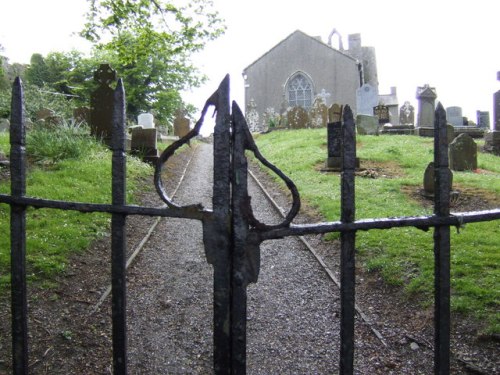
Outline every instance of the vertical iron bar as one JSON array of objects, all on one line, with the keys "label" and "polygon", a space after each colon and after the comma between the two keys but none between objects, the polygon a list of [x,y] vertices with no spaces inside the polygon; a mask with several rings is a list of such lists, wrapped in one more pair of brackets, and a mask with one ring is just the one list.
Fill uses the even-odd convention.
[{"label": "vertical iron bar", "polygon": [[[435,327],[434,372],[441,375],[449,374],[450,358],[449,359],[450,338],[450,226],[436,226],[434,231],[435,285],[435,310],[434,323]],[[434,130],[435,134],[434,145],[435,187],[434,213],[438,216],[448,216],[450,212],[451,173],[449,169],[446,112],[439,102],[435,112],[435,119]]]},{"label": "vertical iron bar", "polygon": [[245,156],[246,122],[237,104],[233,102],[232,111],[233,115],[232,128],[233,133],[232,166],[232,242],[231,246],[232,258],[232,276],[231,285],[232,289],[231,310],[232,374],[244,375],[246,371],[246,329],[247,307],[247,294],[246,257],[245,253],[249,226],[247,213],[249,200],[248,194],[247,173],[248,164]]},{"label": "vertical iron bar", "polygon": [[214,130],[214,168],[213,175],[214,179],[213,194],[213,234],[217,248],[214,255],[214,290],[213,299],[214,309],[213,313],[214,331],[214,369],[216,374],[230,374],[231,368],[231,344],[230,329],[231,325],[230,312],[230,293],[231,273],[230,250],[231,232],[230,209],[230,169],[231,165],[230,154],[231,149],[230,128],[229,87],[229,76],[227,75],[221,83],[217,91],[216,118],[216,124]]},{"label": "vertical iron bar", "polygon": [[[13,374],[28,374],[28,320],[26,273],[25,263],[26,259],[26,206],[11,204],[11,211],[11,291],[12,333]],[[24,111],[24,97],[21,79],[17,77],[13,83],[11,107],[10,146],[11,146],[10,155],[11,193],[12,197],[23,197],[26,192],[26,165]]]},{"label": "vertical iron bar", "polygon": [[[340,332],[341,338],[340,359],[339,374],[352,374],[354,361],[354,328],[355,306],[355,231],[349,231],[347,232],[341,232],[341,300],[341,328]],[[341,221],[345,223],[353,222],[355,217],[355,180],[356,150],[355,127],[352,112],[349,106],[346,106],[343,114],[342,137],[342,161],[341,184]]]},{"label": "vertical iron bar", "polygon": [[[114,374],[127,374],[127,360],[126,351],[127,343],[126,320],[126,214],[112,214],[112,266],[111,270],[112,278],[112,323],[113,345],[113,362]],[[126,204],[126,167],[125,148],[126,144],[125,127],[125,95],[122,80],[119,79],[114,93],[113,116],[112,149],[112,204],[116,206],[121,206]]]}]

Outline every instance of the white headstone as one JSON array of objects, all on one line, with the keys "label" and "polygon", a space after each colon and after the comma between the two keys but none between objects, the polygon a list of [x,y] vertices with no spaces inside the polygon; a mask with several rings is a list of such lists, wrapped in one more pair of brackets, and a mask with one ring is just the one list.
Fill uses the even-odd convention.
[{"label": "white headstone", "polygon": [[367,115],[372,116],[373,114],[373,108],[378,105],[379,98],[378,97],[378,89],[374,87],[367,83],[357,89],[356,94],[357,103],[356,101],[357,109],[357,114]]},{"label": "white headstone", "polygon": [[138,116],[138,125],[142,126],[144,128],[154,128],[154,117],[152,114],[148,113],[143,113]]},{"label": "white headstone", "polygon": [[462,108],[457,106],[453,106],[451,107],[447,107],[446,110],[447,122],[453,125],[454,126],[463,126]]}]

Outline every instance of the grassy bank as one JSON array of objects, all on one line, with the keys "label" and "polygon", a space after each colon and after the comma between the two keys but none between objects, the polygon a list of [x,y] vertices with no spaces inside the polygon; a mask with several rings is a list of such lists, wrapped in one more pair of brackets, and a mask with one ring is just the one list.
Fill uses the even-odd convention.
[{"label": "grassy bank", "polygon": [[[432,213],[432,207],[423,205],[409,193],[422,188],[423,174],[428,163],[433,160],[433,139],[413,136],[384,136],[358,136],[357,141],[358,155],[365,166],[370,162],[380,168],[378,178],[356,178],[356,215],[357,219],[366,218],[424,215]],[[499,307],[500,221],[469,224],[458,231],[452,229],[451,240],[452,245],[451,260],[452,309],[486,321],[486,330],[490,332],[500,332],[500,318]],[[338,174],[322,173],[318,170],[324,164],[326,156],[326,129],[294,131],[278,131],[256,137],[257,144],[264,156],[287,174],[297,184],[303,202],[318,212],[328,221],[340,220],[340,179]],[[419,293],[427,303],[432,303],[433,283],[433,231],[426,232],[413,228],[358,232],[356,246],[360,261],[368,270],[380,272],[388,283],[400,285],[410,294]],[[493,155],[478,153],[478,172],[454,172],[454,189],[472,192],[500,205],[500,158]],[[337,237],[333,233],[330,238]]]},{"label": "grassy bank", "polygon": [[[27,195],[49,199],[96,203],[111,203],[111,152],[107,149],[87,136],[82,130],[70,129],[75,135],[67,134],[65,130],[60,131],[58,136],[43,132],[30,134],[27,147],[30,163],[30,169],[27,179]],[[36,210],[29,207],[27,215],[27,272],[29,280],[35,280],[50,285],[52,276],[64,270],[70,255],[76,252],[84,251],[92,241],[107,234],[109,230],[110,215],[97,213],[86,214],[70,211],[44,209]],[[10,264],[9,207],[5,204],[0,204],[0,291],[5,291],[8,286],[10,278],[9,272]],[[128,202],[132,204],[134,193],[138,188],[138,178],[151,173],[151,167],[134,158],[128,158],[127,175],[127,184]],[[8,136],[0,133],[0,152],[9,153]],[[8,194],[10,190],[10,180],[2,180],[0,184],[0,193]]]}]

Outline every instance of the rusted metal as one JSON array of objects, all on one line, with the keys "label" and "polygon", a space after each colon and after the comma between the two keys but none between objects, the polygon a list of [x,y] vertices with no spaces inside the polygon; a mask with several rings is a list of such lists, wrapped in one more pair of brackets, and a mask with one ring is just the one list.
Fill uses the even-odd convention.
[{"label": "rusted metal", "polygon": [[[28,336],[25,263],[25,215],[27,206],[86,212],[106,212],[112,214],[112,267],[113,365],[115,374],[127,374],[125,258],[125,224],[127,215],[142,215],[202,220],[205,251],[208,262],[214,266],[214,370],[216,374],[246,374],[246,329],[247,285],[258,280],[260,265],[260,244],[265,240],[299,235],[341,232],[341,346],[339,356],[340,374],[352,374],[354,370],[355,260],[355,240],[357,230],[385,229],[411,226],[424,230],[435,228],[435,374],[449,374],[450,226],[500,219],[500,209],[474,212],[450,214],[449,204],[450,176],[447,157],[446,120],[443,108],[439,104],[436,112],[435,163],[435,188],[436,194],[434,215],[427,216],[355,220],[355,182],[356,152],[355,129],[352,112],[347,105],[343,112],[342,130],[341,213],[340,221],[297,225],[291,224],[300,209],[300,196],[295,184],[281,171],[262,156],[249,132],[244,116],[237,105],[229,106],[229,77],[226,76],[216,91],[207,101],[193,130],[167,148],[160,157],[156,166],[154,180],[159,196],[168,206],[159,208],[126,205],[125,130],[125,97],[121,80],[114,93],[113,131],[112,204],[96,204],[49,200],[25,196],[25,182],[26,170],[22,87],[19,79],[14,82],[12,104],[11,133],[11,195],[0,194],[0,202],[11,205],[12,307],[13,364],[14,374],[26,374],[28,366]],[[161,179],[162,169],[169,158],[184,144],[198,134],[209,107],[215,107],[213,210],[206,209],[200,204],[181,206],[173,202],[166,192]],[[247,183],[248,168],[245,150],[252,152],[256,159],[284,180],[292,195],[292,204],[283,221],[273,225],[259,222],[252,211]]]},{"label": "rusted metal", "polygon": [[[434,257],[435,261],[434,284],[435,288],[434,317],[434,373],[441,375],[449,374],[450,368],[450,227],[446,225],[439,225],[434,228]],[[449,168],[446,112],[439,102],[435,111],[434,138],[435,196],[434,207],[434,214],[439,217],[447,217],[450,213],[451,172]]]},{"label": "rusted metal", "polygon": [[[126,317],[126,220],[126,214],[112,213],[111,230],[112,251],[111,257],[112,299],[112,326],[113,348],[113,368],[115,374],[127,374],[127,340]],[[114,206],[122,206],[126,204],[126,157],[125,153],[126,147],[125,110],[125,94],[121,78],[114,92],[112,124],[113,124],[111,144],[112,150],[112,202]]]},{"label": "rusted metal", "polygon": [[[339,374],[352,374],[354,361],[354,326],[355,304],[355,231],[343,231],[340,238],[341,242],[340,277],[341,288],[340,289],[341,317],[340,336],[340,347]],[[355,183],[356,149],[355,127],[352,112],[349,106],[345,106],[343,113],[342,135],[341,188],[341,221],[344,223],[352,223],[355,218]]]},{"label": "rusted metal", "polygon": [[[28,374],[28,329],[27,316],[28,312],[27,301],[26,272],[26,206],[15,204],[11,204],[11,211],[11,292],[12,332],[13,374]],[[10,143],[11,147],[10,154],[11,196],[18,198],[23,197],[26,192],[26,165],[25,142],[24,97],[21,79],[17,78],[13,84],[11,108]]]}]

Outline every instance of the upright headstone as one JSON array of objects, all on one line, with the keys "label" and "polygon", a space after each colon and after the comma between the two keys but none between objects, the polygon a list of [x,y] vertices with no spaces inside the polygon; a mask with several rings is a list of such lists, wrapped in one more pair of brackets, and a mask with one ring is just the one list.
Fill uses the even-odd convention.
[{"label": "upright headstone", "polygon": [[307,111],[303,108],[298,106],[295,106],[288,111],[287,116],[287,120],[288,126],[292,129],[297,129],[308,128],[309,118]]},{"label": "upright headstone", "polygon": [[462,108],[458,106],[452,106],[446,108],[446,114],[447,122],[456,127],[465,125],[462,123],[464,122],[462,112]]},{"label": "upright headstone", "polygon": [[358,135],[378,135],[380,130],[379,121],[377,117],[368,115],[360,115],[359,113],[356,117],[356,127]]},{"label": "upright headstone", "polygon": [[[492,131],[485,134],[484,138],[485,140],[484,151],[492,153],[500,156],[500,90],[495,92],[493,96],[493,124]],[[497,80],[500,80],[500,70],[497,73]]]},{"label": "upright headstone", "polygon": [[[429,197],[433,197],[435,192],[435,184],[434,180],[435,172],[434,162],[430,162],[426,168],[424,172],[423,185],[423,195]],[[448,171],[450,178],[450,191],[452,190],[453,174],[449,168],[448,167]]]},{"label": "upright headstone", "polygon": [[190,129],[190,121],[189,119],[185,117],[184,112],[183,110],[179,109],[174,120],[174,135],[179,137],[180,138],[184,137],[185,136],[189,133]]},{"label": "upright headstone", "polygon": [[90,131],[92,135],[103,140],[106,144],[110,145],[111,141],[112,131],[113,101],[114,91],[109,85],[116,80],[116,72],[107,64],[101,64],[99,69],[94,74],[94,79],[99,85],[97,89],[92,93],[91,98]]},{"label": "upright headstone", "polygon": [[427,84],[422,87],[418,87],[416,97],[418,101],[418,115],[417,126],[419,127],[434,128],[434,123],[435,101],[437,97],[436,90]]},{"label": "upright headstone", "polygon": [[257,110],[257,107],[254,99],[252,98],[247,106],[245,115],[246,119],[250,132],[258,132],[260,131],[260,127],[259,114]]},{"label": "upright headstone", "polygon": [[327,125],[327,153],[326,168],[333,169],[340,169],[341,165],[341,147],[342,127],[341,123],[342,115],[342,106],[334,103],[329,109],[329,121]]},{"label": "upright headstone", "polygon": [[453,140],[449,146],[449,165],[451,170],[458,171],[473,170],[477,169],[477,146],[473,139],[467,134],[462,133]]},{"label": "upright headstone", "polygon": [[315,100],[309,114],[310,122],[311,127],[315,128],[319,128],[326,127],[328,120],[328,109],[321,97],[315,98]]},{"label": "upright headstone", "polygon": [[479,111],[479,109],[476,113],[477,117],[477,125],[479,128],[488,129],[490,128],[490,120],[489,111]]},{"label": "upright headstone", "polygon": [[154,162],[158,159],[157,140],[157,129],[153,127],[154,128],[145,128],[137,127],[132,130],[131,145],[131,152],[141,156],[145,162]]},{"label": "upright headstone", "polygon": [[414,112],[414,108],[410,103],[409,101],[405,101],[403,105],[403,106],[400,107],[400,115],[399,117],[400,125],[415,125]]},{"label": "upright headstone", "polygon": [[356,90],[356,102],[357,114],[369,115],[373,115],[373,108],[378,105],[379,100],[378,93],[378,89],[369,84],[370,83],[366,83]]},{"label": "upright headstone", "polygon": [[373,115],[377,117],[379,125],[383,125],[390,122],[389,108],[385,105],[379,104],[373,108]]},{"label": "upright headstone", "polygon": [[150,113],[143,113],[139,115],[138,116],[138,125],[142,127],[144,129],[149,128],[153,128],[155,127],[154,122],[154,116]]}]

